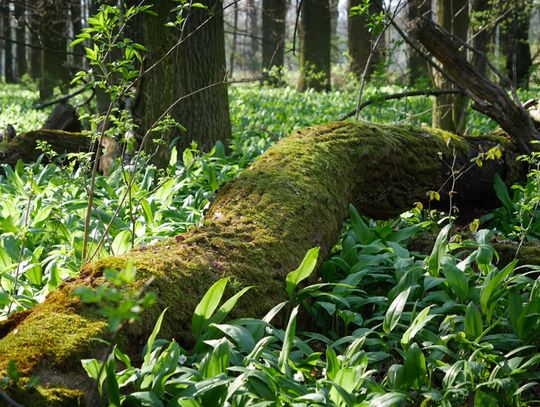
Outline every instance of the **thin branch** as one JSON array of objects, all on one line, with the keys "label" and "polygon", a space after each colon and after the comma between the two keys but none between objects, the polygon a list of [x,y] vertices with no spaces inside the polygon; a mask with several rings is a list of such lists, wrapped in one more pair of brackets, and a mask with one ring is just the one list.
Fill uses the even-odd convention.
[{"label": "thin branch", "polygon": [[354,116],[358,112],[368,106],[385,101],[399,99],[416,96],[435,96],[453,94],[464,94],[463,90],[455,89],[427,89],[423,90],[419,90],[402,92],[382,96],[378,96],[371,99],[365,101],[358,106],[358,108],[350,112],[345,115],[339,120],[342,121]]}]

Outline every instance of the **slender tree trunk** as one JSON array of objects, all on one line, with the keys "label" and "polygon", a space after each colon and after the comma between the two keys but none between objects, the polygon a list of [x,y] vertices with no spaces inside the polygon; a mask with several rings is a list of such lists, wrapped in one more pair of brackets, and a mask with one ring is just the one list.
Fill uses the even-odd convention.
[{"label": "slender tree trunk", "polygon": [[6,83],[15,83],[16,81],[14,70],[14,63],[13,46],[12,37],[11,16],[9,4],[9,0],[2,0],[1,8],[2,16],[2,24],[4,40],[5,47],[4,48],[5,52],[4,67],[4,75]]},{"label": "slender tree trunk", "polygon": [[[152,134],[152,139],[162,140],[158,143],[146,142],[144,148],[157,166],[162,167],[168,164],[170,153],[169,145],[175,137],[179,136],[177,147],[181,151],[195,141],[199,147],[207,151],[213,147],[219,139],[225,143],[229,140],[231,133],[226,77],[222,4],[221,0],[206,0],[207,9],[193,8],[189,13],[182,36],[186,39],[179,47],[145,76],[141,92],[142,98],[138,110],[143,119],[143,127],[146,131],[151,128],[162,114],[168,112],[186,131],[166,131]],[[164,0],[154,4],[157,16],[146,15],[144,26],[145,44],[148,50],[146,67],[150,67],[164,56],[178,41],[178,32],[165,28],[164,23],[169,20],[169,15],[176,3],[170,0]]]},{"label": "slender tree trunk", "polygon": [[[75,37],[82,32],[82,15],[81,0],[71,0],[70,8],[71,12],[71,22],[73,30],[73,34]],[[78,69],[83,69],[83,56],[85,52],[83,43],[75,45],[72,49],[74,54],[73,57],[73,65]]]},{"label": "slender tree trunk", "polygon": [[232,41],[230,54],[229,58],[229,77],[233,78],[235,64],[235,60],[237,52],[237,42],[238,20],[238,11],[239,13],[238,3],[234,3],[233,7],[234,9],[233,31],[232,36]]},{"label": "slender tree trunk", "polygon": [[[361,14],[351,15],[351,8],[361,4],[363,0],[348,0],[347,4],[348,16],[348,47],[350,59],[350,69],[357,79],[361,80],[372,49],[375,38],[367,27],[368,21],[367,16]],[[382,54],[381,50],[384,46],[375,49],[365,76],[365,80],[369,80],[373,72],[373,70],[381,60]],[[369,7],[369,15],[379,12],[375,2],[371,1]]]},{"label": "slender tree trunk", "polygon": [[260,46],[259,41],[256,37],[260,35],[258,12],[258,8],[256,0],[248,0],[246,4],[247,4],[247,16],[246,16],[249,21],[249,32],[251,36],[249,40],[249,45],[250,47],[248,59],[249,61],[248,66],[252,73],[256,74],[260,72],[261,66],[259,58]]},{"label": "slender tree trunk", "polygon": [[527,89],[529,84],[529,76],[532,63],[530,47],[528,37],[531,1],[527,0],[513,0],[513,12],[512,17],[509,23],[507,54],[506,66],[509,78],[516,88],[522,88]]},{"label": "slender tree trunk", "polygon": [[28,10],[30,26],[30,43],[32,46],[30,49],[30,76],[35,80],[39,80],[41,73],[41,48],[42,46],[39,34],[39,24],[40,18],[37,11],[35,2],[32,4],[27,4],[30,6]]},{"label": "slender tree trunk", "polygon": [[[435,97],[433,106],[432,125],[438,128],[460,134],[465,130],[466,120],[465,116],[467,100],[465,96],[445,95]],[[437,0],[437,8],[436,13],[437,23],[455,36],[465,41],[467,40],[468,24],[468,0]],[[435,71],[433,75],[435,86],[441,89],[449,89],[454,87],[439,73]]]},{"label": "slender tree trunk", "polygon": [[24,45],[26,42],[26,26],[25,24],[26,0],[18,0],[15,4],[15,14],[17,25],[16,29],[17,51],[17,56],[16,60],[17,66],[17,77],[20,79],[23,75],[27,73],[27,65],[26,46]]},{"label": "slender tree trunk", "polygon": [[[490,3],[489,0],[472,0],[471,7],[473,24],[472,25],[472,33],[473,37],[472,42],[472,46],[477,50],[486,55],[489,41],[492,31],[486,27],[489,21],[487,14],[490,7]],[[481,73],[486,74],[487,60],[478,53],[473,53],[471,60],[472,65]]]},{"label": "slender tree trunk", "polygon": [[[430,75],[427,61],[413,49],[409,47],[408,63],[409,85],[414,86],[417,81],[422,78],[428,78]],[[411,3],[408,4],[407,8],[409,20],[412,20],[415,16],[419,14],[426,18],[431,18],[431,0],[424,0],[419,3],[417,10],[415,4]]]},{"label": "slender tree trunk", "polygon": [[298,84],[298,90],[303,91],[311,88],[318,91],[329,91],[331,87],[331,24],[329,0],[305,0],[302,3],[301,18],[300,73]]},{"label": "slender tree trunk", "polygon": [[[282,73],[282,68],[285,62],[285,43],[286,23],[287,5],[286,0],[263,0],[262,7],[262,59],[263,77],[266,82],[275,85],[283,84]],[[273,75],[268,74],[271,70]]]}]

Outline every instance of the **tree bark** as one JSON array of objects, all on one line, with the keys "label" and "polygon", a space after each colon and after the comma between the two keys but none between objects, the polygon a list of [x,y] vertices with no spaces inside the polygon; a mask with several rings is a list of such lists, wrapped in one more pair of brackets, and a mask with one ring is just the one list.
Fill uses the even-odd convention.
[{"label": "tree bark", "polygon": [[247,0],[246,6],[247,12],[246,18],[249,20],[249,33],[251,36],[249,40],[250,55],[248,57],[249,61],[248,66],[252,73],[257,74],[261,69],[261,63],[259,59],[260,39],[261,33],[259,19],[259,6],[255,0]]},{"label": "tree bark", "polygon": [[[168,306],[160,335],[167,338],[173,337],[185,347],[192,346],[191,318],[196,305],[209,286],[218,279],[227,276],[234,278],[239,287],[255,286],[238,305],[236,316],[259,317],[284,298],[284,279],[287,273],[298,266],[306,251],[315,246],[321,246],[321,258],[329,253],[339,235],[350,201],[365,215],[384,218],[396,215],[426,197],[426,191],[439,189],[449,175],[449,164],[456,153],[458,162],[468,163],[478,150],[464,139],[439,131],[376,125],[365,123],[334,123],[306,129],[284,139],[270,149],[234,181],[222,187],[205,216],[204,226],[156,246],[135,250],[123,256],[106,258],[84,266],[78,280],[67,283],[28,313],[14,315],[0,324],[0,374],[4,372],[10,360],[15,361],[20,372],[25,375],[32,374],[40,380],[38,387],[25,393],[11,395],[19,402],[34,406],[76,405],[88,394],[91,384],[82,371],[80,358],[99,356],[103,350],[93,337],[107,337],[106,323],[98,317],[95,306],[81,304],[71,293],[77,286],[102,284],[103,269],[120,269],[132,260],[138,273],[138,285],[154,276],[149,288],[157,293],[158,304],[147,313],[140,323],[129,328],[122,339],[132,354],[140,351],[160,311]],[[483,171],[496,169],[512,182],[511,147],[502,139],[496,141],[508,146],[504,161],[486,163],[474,178],[462,180],[469,186],[475,181],[482,183],[471,196],[463,194],[463,199],[473,198],[486,201],[493,194],[492,187],[486,197],[487,176]]]},{"label": "tree bark", "polygon": [[35,4],[31,4],[33,6],[28,8],[30,27],[30,42],[32,46],[30,50],[30,76],[35,80],[39,80],[41,73],[41,48],[42,46],[39,35],[39,16]]},{"label": "tree bark", "polygon": [[[195,141],[200,148],[208,152],[219,139],[226,144],[231,135],[226,77],[226,69],[222,4],[222,0],[208,0],[203,2],[208,9],[193,8],[189,13],[182,36],[182,44],[144,77],[141,93],[142,97],[139,109],[145,131],[151,128],[162,114],[168,112],[186,131],[165,131],[152,137],[164,141],[160,144],[146,141],[144,148],[158,167],[163,167],[168,164],[170,153],[169,145],[178,134],[177,148],[181,151]],[[162,58],[178,41],[177,32],[167,29],[164,25],[176,3],[170,0],[155,3],[154,10],[159,15],[155,16],[145,15],[144,34],[148,50],[146,67],[150,67]]]},{"label": "tree bark", "polygon": [[[286,24],[287,4],[286,0],[263,0],[262,7],[262,72],[264,80],[270,84],[275,85],[283,85],[282,70],[285,63],[285,44]],[[272,71],[272,76],[268,73]]]},{"label": "tree bark", "polygon": [[[463,96],[449,95],[442,95],[435,98],[433,106],[432,122],[432,126],[455,133],[463,133],[466,123],[465,113],[466,113],[467,98]],[[437,24],[461,40],[466,41],[468,29],[468,0],[437,0],[437,8],[436,12]],[[455,86],[436,70],[433,75],[435,86],[441,89],[450,89]],[[466,52],[464,48],[462,52],[464,56]]]},{"label": "tree bark", "polygon": [[25,20],[26,4],[26,0],[18,0],[15,4],[15,16],[17,24],[16,29],[16,37],[17,43],[16,52],[17,58],[16,56],[17,75],[18,79],[21,79],[23,75],[27,73],[27,67],[26,46],[24,45],[26,42],[26,29]]},{"label": "tree bark", "polygon": [[[360,0],[348,0],[347,6],[348,16],[348,47],[350,59],[350,70],[360,82],[362,79],[366,65],[373,48],[373,44],[376,38],[369,29],[368,24],[368,16],[364,14],[351,15],[351,8],[357,6],[363,2]],[[370,63],[366,71],[364,80],[368,81],[370,79],[374,69],[380,62],[382,57],[382,49],[385,46],[379,46],[373,52]],[[378,11],[378,7],[376,3],[372,1],[369,5],[369,15],[375,15]]]},{"label": "tree bark", "polygon": [[487,62],[486,55],[488,45],[492,30],[486,28],[489,21],[487,14],[490,8],[489,0],[473,0],[471,4],[472,17],[473,21],[472,28],[472,33],[473,37],[472,42],[472,46],[480,53],[473,53],[471,60],[472,65],[482,74],[486,73]]},{"label": "tree bark", "polygon": [[300,47],[300,74],[298,84],[298,91],[304,91],[308,89],[313,89],[317,91],[327,91],[331,90],[331,29],[329,0],[304,0],[302,3],[300,32],[301,36]]},{"label": "tree bark", "polygon": [[495,120],[508,135],[513,139],[521,153],[526,154],[532,152],[531,141],[538,139],[538,134],[533,122],[523,107],[515,104],[510,98],[504,88],[492,82],[479,72],[462,54],[459,49],[459,44],[441,27],[424,18],[417,18],[411,35],[418,41],[444,66],[447,73],[454,83],[467,92],[474,101],[473,108]]},{"label": "tree bark", "polygon": [[35,5],[39,20],[39,28],[38,32],[43,48],[41,52],[40,87],[40,99],[44,100],[52,96],[53,92],[55,86],[61,85],[65,86],[69,81],[69,77],[67,67],[67,38],[66,34],[67,18],[67,12],[69,5],[69,0],[37,0]]},{"label": "tree bark", "polygon": [[2,25],[4,41],[4,76],[6,83],[15,83],[16,81],[14,70],[14,63],[12,35],[11,18],[10,8],[8,0],[2,0],[1,7]]},{"label": "tree bark", "polygon": [[[414,86],[419,79],[423,78],[427,78],[430,76],[428,62],[413,49],[409,48],[408,55],[408,80],[410,86]],[[431,0],[422,0],[418,5],[418,9],[414,3],[407,4],[408,20],[412,22],[418,14],[425,18],[431,19]]]},{"label": "tree bark", "polygon": [[514,10],[511,18],[509,24],[507,39],[507,51],[506,67],[510,81],[517,88],[528,89],[529,81],[529,77],[532,61],[528,36],[529,30],[530,12],[531,2],[527,0],[515,0],[513,6]]},{"label": "tree bark", "polygon": [[[75,37],[82,32],[82,9],[80,0],[70,0],[71,21],[73,32],[74,37]],[[73,64],[75,68],[79,70],[83,68],[83,56],[85,53],[84,46],[83,42],[74,46],[73,49],[74,54],[73,57]]]}]

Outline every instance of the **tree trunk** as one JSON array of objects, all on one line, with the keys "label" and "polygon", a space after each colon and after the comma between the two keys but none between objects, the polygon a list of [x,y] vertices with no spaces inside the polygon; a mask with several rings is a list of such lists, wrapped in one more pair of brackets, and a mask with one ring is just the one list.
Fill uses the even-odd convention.
[{"label": "tree trunk", "polygon": [[41,48],[42,46],[39,35],[39,24],[40,18],[35,4],[32,4],[28,9],[29,18],[30,26],[30,42],[31,46],[30,51],[30,75],[32,79],[37,80],[40,78],[41,72]]},{"label": "tree trunk", "polygon": [[[177,145],[180,152],[194,141],[204,150],[209,151],[219,139],[226,143],[231,135],[226,77],[222,4],[221,0],[208,0],[203,2],[209,9],[192,8],[186,21],[182,44],[144,77],[139,110],[143,119],[143,127],[147,132],[162,114],[168,112],[186,131],[163,131],[159,134],[151,133],[153,138],[162,140],[162,143],[146,142],[144,148],[158,167],[163,167],[168,164],[170,153],[169,146],[175,136],[180,135]],[[148,50],[146,67],[150,67],[164,56],[178,41],[177,32],[167,29],[164,25],[176,3],[170,0],[156,3],[154,9],[158,16],[145,15],[144,33],[146,46]]]},{"label": "tree trunk", "polygon": [[[262,7],[262,61],[263,77],[266,82],[273,85],[283,85],[282,71],[285,61],[285,46],[286,24],[287,4],[286,0],[263,0]],[[268,73],[272,71],[272,76]]]},{"label": "tree trunk", "polygon": [[59,85],[65,86],[69,81],[69,77],[67,67],[67,38],[66,34],[67,18],[67,12],[69,5],[69,0],[37,0],[36,5],[39,21],[39,34],[43,48],[41,54],[40,85],[40,99],[44,100],[52,96],[54,88]]},{"label": "tree trunk", "polygon": [[[360,82],[361,81],[376,38],[367,26],[368,22],[367,14],[356,14],[351,16],[351,8],[361,4],[363,0],[348,0],[347,6],[348,16],[348,47],[350,59],[350,70]],[[374,69],[380,62],[382,57],[381,47],[377,47],[373,52],[370,63],[366,71],[364,80],[369,81]],[[378,13],[378,6],[374,1],[370,1],[368,14],[371,15]]]},{"label": "tree trunk", "polygon": [[10,11],[9,0],[2,0],[1,7],[2,24],[4,41],[4,76],[6,83],[15,83],[16,81],[14,70],[14,64],[12,35],[11,20],[11,15]]},{"label": "tree trunk", "polygon": [[[432,126],[452,132],[462,134],[466,125],[466,113],[467,98],[463,96],[449,95],[442,95],[435,98],[433,106],[432,122]],[[468,29],[468,0],[437,0],[437,6],[436,15],[437,23],[443,28],[461,40],[466,41]],[[439,72],[435,71],[433,75],[435,86],[441,89],[453,89],[453,84],[448,81]],[[466,50],[462,49],[464,55]]]},{"label": "tree trunk", "polygon": [[17,74],[18,79],[21,79],[23,75],[27,73],[26,41],[26,27],[25,22],[26,0],[18,0],[15,4],[15,16],[17,24],[16,29],[17,50],[16,54]]},{"label": "tree trunk", "polygon": [[487,24],[489,23],[489,19],[487,13],[489,11],[490,5],[489,0],[472,0],[471,6],[472,16],[474,23],[472,26],[472,33],[473,37],[472,42],[473,47],[481,53],[473,53],[471,60],[471,63],[481,74],[486,75],[487,59],[486,55],[489,41],[491,35],[492,29],[488,29]]},{"label": "tree trunk", "polygon": [[532,63],[531,54],[528,37],[530,16],[530,1],[524,0],[515,0],[513,14],[509,22],[507,51],[506,68],[510,79],[513,85],[517,88],[527,89],[529,84],[529,76]]},{"label": "tree trunk", "polygon": [[234,74],[235,60],[237,52],[237,43],[238,21],[238,16],[239,10],[238,3],[234,3],[233,7],[234,11],[233,27],[232,40],[231,49],[229,59],[229,77],[232,78]]},{"label": "tree trunk", "polygon": [[[82,15],[81,0],[71,0],[70,6],[71,16],[71,21],[73,32],[74,37],[75,37],[82,32]],[[83,57],[85,53],[84,46],[85,44],[81,43],[76,45],[72,48],[74,54],[73,57],[73,65],[77,70],[81,70],[83,67]]]},{"label": "tree trunk", "polygon": [[248,56],[249,60],[248,66],[252,73],[256,74],[260,72],[261,66],[259,54],[260,45],[259,40],[260,36],[259,13],[258,14],[259,9],[257,3],[253,0],[247,0],[246,6],[247,8],[247,13],[246,17],[249,21],[249,33],[251,36],[249,40],[249,51],[250,55]]},{"label": "tree trunk", "polygon": [[[423,78],[427,78],[430,76],[428,62],[413,49],[409,48],[408,53],[408,80],[410,86],[414,86],[419,79]],[[419,3],[417,9],[415,4],[411,3],[407,5],[408,18],[410,22],[419,14],[425,18],[431,19],[431,0],[423,0]]]},{"label": "tree trunk", "polygon": [[[305,129],[281,141],[270,149],[236,179],[222,188],[206,214],[204,226],[156,246],[135,250],[123,256],[106,258],[84,266],[78,280],[66,283],[33,310],[15,315],[0,324],[0,373],[4,373],[11,359],[23,375],[33,375],[39,379],[39,386],[22,394],[11,394],[18,402],[34,406],[76,405],[88,394],[91,386],[82,369],[79,359],[102,354],[103,345],[91,338],[107,336],[106,322],[98,317],[95,306],[81,304],[71,293],[81,285],[92,286],[102,283],[103,269],[122,269],[128,261],[133,261],[138,274],[138,284],[154,276],[149,288],[157,293],[158,302],[136,326],[130,326],[121,340],[129,346],[129,353],[139,353],[159,313],[168,306],[160,335],[166,338],[173,337],[184,346],[192,345],[191,318],[196,305],[209,286],[218,279],[227,276],[234,278],[239,287],[255,286],[238,305],[236,316],[259,317],[284,298],[284,277],[299,264],[307,250],[315,246],[321,246],[321,257],[328,254],[339,235],[349,202],[353,202],[362,214],[377,217],[390,217],[410,208],[413,202],[426,199],[426,191],[439,189],[448,177],[454,150],[459,162],[469,163],[470,157],[477,154],[478,146],[470,146],[466,140],[439,131],[343,122]],[[491,161],[479,169],[474,178],[463,179],[470,187],[476,180],[487,186],[485,171],[490,167],[489,177],[495,168],[512,182],[506,163]],[[473,198],[485,201],[493,197],[493,189],[482,187],[474,190]]]},{"label": "tree trunk", "polygon": [[298,84],[298,91],[304,91],[308,89],[313,89],[317,91],[331,91],[331,30],[329,0],[304,0],[302,3],[300,32],[301,36],[300,47],[300,74]]}]

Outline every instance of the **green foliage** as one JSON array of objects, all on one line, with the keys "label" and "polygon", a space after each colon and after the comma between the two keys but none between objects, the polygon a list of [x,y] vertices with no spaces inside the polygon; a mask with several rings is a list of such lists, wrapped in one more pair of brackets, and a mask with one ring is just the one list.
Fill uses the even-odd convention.
[{"label": "green foliage", "polygon": [[[159,320],[146,348],[143,365],[135,368],[128,357],[117,349],[105,369],[109,398],[120,404],[201,406],[206,405],[327,405],[331,406],[462,405],[474,401],[475,405],[523,405],[533,405],[536,396],[533,389],[538,379],[540,332],[540,280],[516,272],[515,261],[500,269],[491,262],[496,256],[485,256],[488,234],[480,230],[475,241],[448,244],[449,228],[442,230],[438,240],[440,247],[427,257],[417,255],[406,250],[403,231],[411,226],[402,220],[375,223],[361,218],[351,207],[352,220],[334,254],[322,267],[323,282],[302,288],[295,286],[291,295],[291,282],[300,282],[299,276],[310,276],[317,250],[308,251],[300,267],[287,276],[286,285],[291,300],[278,305],[262,319],[245,318],[227,322],[211,323],[226,287],[227,279],[216,282],[202,299],[194,316],[195,335],[205,326],[206,338],[190,354],[175,342],[156,340]],[[274,319],[292,301],[296,304],[282,325]],[[299,324],[313,327],[307,331],[298,331]],[[119,361],[124,366],[120,371],[113,369]],[[430,225],[425,222],[417,231]],[[407,230],[407,238],[415,235]]]}]

